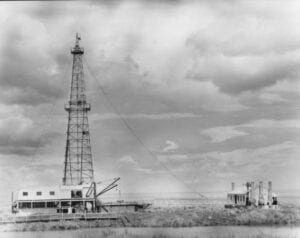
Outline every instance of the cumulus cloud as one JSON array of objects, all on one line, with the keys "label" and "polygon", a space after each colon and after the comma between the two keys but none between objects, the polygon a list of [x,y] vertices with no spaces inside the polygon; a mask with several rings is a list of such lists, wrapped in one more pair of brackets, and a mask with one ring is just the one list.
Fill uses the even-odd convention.
[{"label": "cumulus cloud", "polygon": [[262,120],[257,120],[247,123],[237,126],[240,127],[246,127],[263,128],[293,128],[298,129],[300,128],[300,124],[299,120],[280,120],[264,119],[260,119]]},{"label": "cumulus cloud", "polygon": [[[299,75],[299,42],[296,40],[299,36],[299,31],[295,30],[297,17],[289,15],[300,6],[293,0],[290,5],[284,5],[278,2],[273,4],[262,5],[261,7],[269,12],[268,17],[264,14],[256,7],[257,5],[249,2],[238,3],[231,6],[225,4],[221,4],[220,12],[215,14],[213,19],[207,27],[201,29],[199,32],[191,34],[186,43],[194,52],[194,64],[188,73],[188,77],[198,81],[212,81],[224,92],[231,94],[238,94],[245,91],[255,91],[275,84],[279,81],[287,80],[296,80]],[[285,10],[279,12],[276,6]],[[231,12],[224,18],[224,13]],[[246,6],[248,11],[244,11]]]},{"label": "cumulus cloud", "polygon": [[[74,42],[74,34],[80,31],[85,52],[84,66],[88,100],[92,102],[91,123],[92,146],[95,168],[101,174],[121,174],[134,183],[136,176],[142,176],[150,184],[171,184],[169,177],[153,177],[151,173],[157,169],[157,165],[128,131],[123,127],[99,88],[100,84],[124,118],[129,121],[135,132],[151,150],[185,181],[197,181],[197,189],[225,186],[231,180],[258,176],[261,168],[271,164],[264,172],[271,177],[286,157],[290,162],[295,154],[299,126],[298,122],[299,82],[299,14],[300,4],[296,2],[264,1],[156,1],[129,1],[75,2],[71,5],[65,2],[53,2],[17,3],[13,4],[1,3],[0,14],[0,52],[2,56],[0,62],[0,144],[0,158],[11,164],[9,168],[1,168],[1,175],[10,168],[29,166],[37,147],[41,147],[36,156],[40,162],[35,169],[43,171],[43,164],[55,154],[55,163],[63,162],[63,155],[67,115],[63,110],[64,102],[68,100],[71,75],[72,56],[69,51]],[[177,149],[167,157],[161,146],[170,138],[176,138],[176,142],[188,155]],[[294,175],[293,164],[285,162],[286,170],[281,172],[287,179]],[[38,182],[38,177],[43,175],[37,172],[35,176],[27,177]],[[28,171],[24,169],[17,172],[24,175]],[[286,184],[278,179],[278,187]],[[147,189],[144,184],[140,184],[140,190]],[[50,110],[55,101],[57,109]],[[175,150],[175,144],[166,145]],[[18,175],[4,173],[12,178]],[[50,117],[54,118],[52,123],[48,121]],[[285,149],[289,155],[284,154]]]},{"label": "cumulus cloud", "polygon": [[137,165],[137,162],[130,156],[123,156],[125,157],[121,157],[119,160],[119,162],[126,164],[135,165],[133,166]]},{"label": "cumulus cloud", "polygon": [[263,103],[268,104],[280,103],[284,103],[288,102],[288,100],[277,94],[271,93],[261,93],[259,96],[260,99]]},{"label": "cumulus cloud", "polygon": [[18,135],[33,128],[33,123],[31,119],[27,117],[24,116],[24,111],[22,107],[16,105],[12,106],[8,106],[6,105],[0,104],[0,134],[3,135],[15,134]]},{"label": "cumulus cloud", "polygon": [[224,142],[224,141],[237,137],[245,136],[250,135],[248,132],[242,131],[248,128],[265,129],[275,128],[280,129],[286,129],[290,128],[299,129],[300,125],[299,120],[279,120],[263,119],[259,119],[261,120],[256,120],[248,122],[249,123],[240,124],[232,126],[217,127],[205,129],[201,131],[202,134],[210,137],[211,138],[211,142],[216,143]]},{"label": "cumulus cloud", "polygon": [[120,163],[120,168],[126,171],[128,170],[131,171],[143,173],[150,174],[154,173],[153,172],[152,170],[147,168],[141,167],[139,163],[130,156],[127,155],[122,157],[118,160]]},{"label": "cumulus cloud", "polygon": [[[60,134],[59,130],[55,130],[56,126],[49,127],[52,122],[42,115],[41,114],[39,118],[35,118],[33,114],[36,113],[35,109],[30,107],[24,107],[20,105],[10,105],[0,104],[0,153],[7,154],[5,155],[16,154],[26,156],[32,156],[37,150],[42,148],[52,143],[53,139],[58,137]],[[48,114],[46,113],[43,111],[44,114]]]},{"label": "cumulus cloud", "polygon": [[248,135],[248,133],[238,130],[232,127],[215,127],[217,128],[212,128],[206,129],[202,131],[202,134],[209,136],[211,138],[211,142],[216,143],[223,142],[230,139],[237,137]]},{"label": "cumulus cloud", "polygon": [[178,144],[173,141],[168,140],[165,142],[167,145],[164,149],[163,147],[163,152],[171,152],[177,150],[179,148]]},{"label": "cumulus cloud", "polygon": [[[65,67],[61,63],[56,61],[51,50],[49,37],[43,24],[23,14],[16,16],[13,21],[6,21],[6,27],[1,27],[1,34],[5,35],[5,41],[2,42],[0,49],[1,54],[5,56],[0,65],[0,84],[3,92],[0,97],[4,102],[12,104],[22,104],[37,105],[41,103],[45,103],[54,98],[61,97],[64,93],[61,87],[61,78],[64,76],[62,71]],[[31,38],[38,32],[39,38]]]},{"label": "cumulus cloud", "polygon": [[29,118],[23,115],[24,111],[22,107],[14,105],[15,106],[7,106],[2,104],[0,107],[0,149],[1,153],[8,154],[13,153],[22,154],[28,154],[32,151],[33,147],[37,145],[37,141],[34,138],[34,133],[30,132],[34,129],[33,121]]}]

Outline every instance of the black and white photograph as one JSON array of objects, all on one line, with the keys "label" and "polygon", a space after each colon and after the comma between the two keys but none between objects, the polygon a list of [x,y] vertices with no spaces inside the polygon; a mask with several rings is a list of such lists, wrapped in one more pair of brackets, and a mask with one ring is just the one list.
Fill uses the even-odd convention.
[{"label": "black and white photograph", "polygon": [[0,237],[7,238],[252,238],[300,238],[300,19],[300,0],[95,0],[67,1],[0,1]]}]

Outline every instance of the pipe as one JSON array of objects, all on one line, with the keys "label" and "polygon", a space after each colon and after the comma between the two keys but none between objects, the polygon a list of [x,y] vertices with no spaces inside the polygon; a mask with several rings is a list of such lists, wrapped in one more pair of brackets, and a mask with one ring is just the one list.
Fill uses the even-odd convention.
[{"label": "pipe", "polygon": [[235,183],[233,181],[231,184],[231,190],[233,191],[235,188]]},{"label": "pipe", "polygon": [[255,187],[254,189],[255,185],[254,181],[251,181],[251,185],[250,198],[251,203],[253,203],[255,199]]},{"label": "pipe", "polygon": [[272,205],[272,183],[270,180],[268,183],[268,199],[269,205]]},{"label": "pipe", "polygon": [[263,200],[263,196],[262,191],[263,183],[261,180],[259,183],[259,195],[258,199],[259,205],[262,205],[264,201]]}]

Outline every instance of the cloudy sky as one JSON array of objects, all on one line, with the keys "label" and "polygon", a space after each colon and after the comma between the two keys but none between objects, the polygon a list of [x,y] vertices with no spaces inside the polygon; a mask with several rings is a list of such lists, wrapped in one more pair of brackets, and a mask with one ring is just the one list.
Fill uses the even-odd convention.
[{"label": "cloudy sky", "polygon": [[[72,60],[70,49],[74,44],[75,33],[79,32],[82,37],[81,45],[85,48],[84,63],[88,98],[92,105],[90,124],[96,179],[103,180],[118,176],[122,179],[120,188],[124,192],[172,192],[189,191],[186,185],[199,192],[228,190],[231,181],[241,184],[250,180],[272,180],[275,189],[299,189],[300,169],[299,151],[300,47],[300,1],[231,1],[151,1],[59,2],[0,2],[0,190],[9,192],[0,196],[1,201],[10,201],[10,190],[38,185],[50,185],[62,183],[67,115],[63,108],[69,94]],[[159,162],[152,157],[123,124],[99,89],[100,83],[125,120],[148,148],[156,155]]]}]

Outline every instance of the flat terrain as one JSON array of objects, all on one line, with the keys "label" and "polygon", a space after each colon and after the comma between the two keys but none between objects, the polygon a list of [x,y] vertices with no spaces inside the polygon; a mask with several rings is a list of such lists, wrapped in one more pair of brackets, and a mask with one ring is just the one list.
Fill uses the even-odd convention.
[{"label": "flat terrain", "polygon": [[300,217],[300,207],[289,206],[282,206],[277,209],[266,209],[256,208],[240,209],[236,208],[232,209],[227,209],[220,207],[195,207],[173,208],[158,208],[147,212],[133,214],[126,214],[132,225],[138,227],[182,227],[205,226],[250,225],[298,225]]},{"label": "flat terrain", "polygon": [[58,230],[68,230],[84,228],[109,227],[185,227],[208,226],[239,226],[243,225],[250,226],[284,226],[289,225],[298,226],[300,219],[300,207],[288,206],[282,206],[277,209],[262,209],[258,208],[238,209],[227,209],[220,207],[194,207],[168,208],[155,208],[141,212],[131,213],[126,213],[118,214],[124,217],[123,221],[118,221],[114,222],[102,220],[87,221],[81,220],[65,221],[28,223],[4,225],[0,226],[1,231],[35,231]]}]

